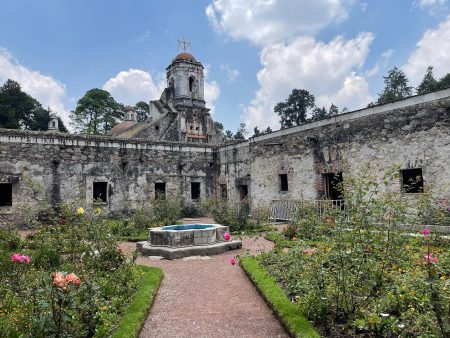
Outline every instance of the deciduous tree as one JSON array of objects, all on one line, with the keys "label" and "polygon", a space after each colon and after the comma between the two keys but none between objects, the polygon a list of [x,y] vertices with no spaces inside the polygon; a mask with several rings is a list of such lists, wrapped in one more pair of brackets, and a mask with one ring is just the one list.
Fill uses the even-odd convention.
[{"label": "deciduous tree", "polygon": [[306,90],[302,89],[294,89],[289,96],[285,102],[281,102],[276,105],[274,109],[275,113],[279,114],[281,127],[283,129],[299,125],[303,123],[307,122],[307,117],[308,111],[314,107],[315,97]]},{"label": "deciduous tree", "polygon": [[[23,91],[19,83],[10,79],[8,79],[0,88],[0,127],[4,128],[15,129],[40,130],[48,130],[49,115],[49,111],[42,107],[41,103]],[[61,119],[59,120],[59,130],[63,132],[68,132]]]},{"label": "deciduous tree", "polygon": [[85,94],[77,103],[76,109],[71,113],[72,120],[77,131],[89,134],[104,134],[108,131],[123,118],[124,112],[124,106],[116,102],[109,92],[98,88],[94,88],[86,92]]},{"label": "deciduous tree", "polygon": [[135,104],[134,109],[137,115],[137,120],[138,122],[142,122],[146,120],[148,118],[149,114],[149,105],[148,103],[143,101],[139,101],[139,102]]}]

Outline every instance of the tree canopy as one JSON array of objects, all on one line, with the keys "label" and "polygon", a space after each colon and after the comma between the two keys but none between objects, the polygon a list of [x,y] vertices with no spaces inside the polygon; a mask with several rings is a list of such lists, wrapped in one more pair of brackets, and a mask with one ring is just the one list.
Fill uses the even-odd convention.
[{"label": "tree canopy", "polygon": [[433,67],[429,66],[422,80],[422,81],[416,89],[417,94],[423,94],[431,92],[437,89],[438,87],[438,81],[434,78],[433,73]]},{"label": "tree canopy", "polygon": [[277,104],[274,109],[275,113],[279,114],[281,127],[282,129],[300,125],[307,122],[307,115],[309,110],[313,109],[315,102],[315,97],[306,90],[302,89],[293,89],[291,93],[285,102],[281,102]]},{"label": "tree canopy", "polygon": [[233,136],[234,139],[241,140],[245,140],[247,133],[248,135],[248,130],[247,132],[245,123],[240,123],[239,127],[235,134]]},{"label": "tree canopy", "polygon": [[76,130],[83,133],[92,134],[105,134],[124,117],[124,106],[116,102],[109,92],[98,88],[94,88],[86,92],[82,98],[78,100],[76,108],[71,115]]},{"label": "tree canopy", "polygon": [[[0,88],[0,128],[35,130],[48,130],[49,115],[49,111],[43,108],[40,102],[23,91],[19,83],[10,79],[8,79]],[[61,119],[59,120],[59,131],[64,132],[68,132]]]},{"label": "tree canopy", "polygon": [[377,102],[377,104],[382,104],[402,99],[411,96],[413,88],[409,86],[409,81],[406,76],[404,72],[400,70],[395,66],[393,69],[389,71],[387,76],[383,77],[385,86],[383,90],[379,95]]},{"label": "tree canopy", "polygon": [[136,103],[134,107],[134,111],[136,112],[138,122],[142,122],[146,120],[148,118],[149,114],[149,104],[146,102],[144,101],[140,101]]}]

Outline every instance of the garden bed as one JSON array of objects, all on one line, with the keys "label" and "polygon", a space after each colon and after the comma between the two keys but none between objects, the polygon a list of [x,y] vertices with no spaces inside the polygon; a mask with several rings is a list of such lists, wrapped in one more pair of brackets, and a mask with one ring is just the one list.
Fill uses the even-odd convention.
[{"label": "garden bed", "polygon": [[305,317],[302,311],[288,299],[281,288],[276,283],[273,277],[270,276],[265,269],[259,266],[257,259],[253,257],[245,257],[240,260],[240,264],[243,269],[279,320],[291,337],[303,337],[307,338],[312,337],[319,337],[318,333],[312,326]]},{"label": "garden bed", "polygon": [[162,270],[156,267],[138,266],[138,267],[144,274],[139,288],[133,300],[130,304],[120,320],[118,325],[111,337],[114,338],[120,338],[137,337],[143,325],[147,315],[153,303],[156,294],[163,278],[163,274]]},{"label": "garden bed", "polygon": [[42,212],[26,238],[22,239],[12,230],[0,230],[0,279],[2,283],[0,290],[0,337],[30,336],[35,337],[68,336],[73,337],[103,337],[111,335],[114,330],[118,336],[125,331],[127,336],[138,333],[162,277],[160,269],[135,266],[133,257],[127,257],[119,247],[117,238],[111,234],[110,223],[99,208],[89,213],[82,208],[63,207],[57,212],[50,209]]},{"label": "garden bed", "polygon": [[[304,310],[305,315],[325,337],[450,337],[450,238],[439,233],[436,227],[428,228],[425,224],[445,224],[449,217],[448,201],[425,192],[406,199],[400,192],[386,192],[386,188],[398,180],[398,170],[394,167],[382,177],[371,174],[370,170],[363,171],[353,177],[348,177],[338,188],[346,199],[346,209],[331,208],[323,210],[322,216],[318,217],[315,205],[299,204],[291,225],[285,229],[283,234],[270,233],[265,236],[276,244],[274,250],[258,257],[258,261],[283,290],[291,301]],[[415,232],[404,228],[402,224],[414,224]]]}]

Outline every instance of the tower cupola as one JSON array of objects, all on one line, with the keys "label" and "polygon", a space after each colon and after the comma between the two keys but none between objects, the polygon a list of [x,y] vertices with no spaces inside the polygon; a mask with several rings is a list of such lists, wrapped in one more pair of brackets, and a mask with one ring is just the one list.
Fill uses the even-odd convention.
[{"label": "tower cupola", "polygon": [[126,110],[125,117],[125,121],[137,121],[137,118],[136,113],[133,108],[134,107],[128,106],[124,109]]},{"label": "tower cupola", "polygon": [[205,108],[204,93],[204,68],[202,64],[196,60],[195,56],[185,51],[180,53],[173,59],[171,63],[166,69],[167,86],[172,92],[175,107],[183,106]]},{"label": "tower cupola", "polygon": [[49,118],[48,127],[48,131],[59,131],[58,119],[58,115],[54,112],[51,111],[50,108],[48,108],[49,112]]}]

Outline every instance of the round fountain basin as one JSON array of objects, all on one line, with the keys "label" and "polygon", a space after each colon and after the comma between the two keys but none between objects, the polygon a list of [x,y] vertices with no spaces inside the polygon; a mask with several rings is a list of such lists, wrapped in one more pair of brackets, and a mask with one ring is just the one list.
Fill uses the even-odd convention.
[{"label": "round fountain basin", "polygon": [[153,246],[180,247],[208,245],[225,241],[224,238],[224,234],[229,231],[230,227],[216,224],[187,224],[183,225],[172,225],[154,228],[149,228],[149,243]]}]

